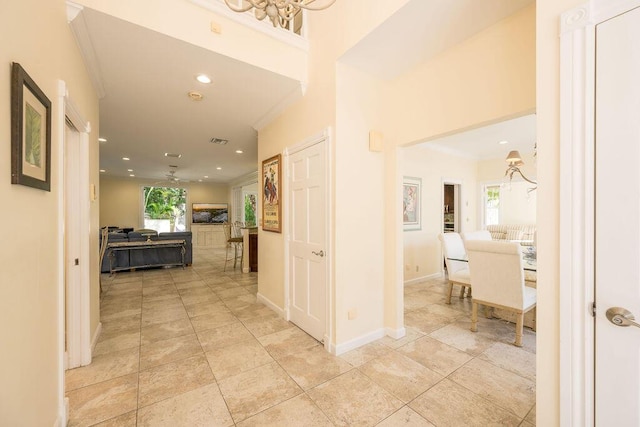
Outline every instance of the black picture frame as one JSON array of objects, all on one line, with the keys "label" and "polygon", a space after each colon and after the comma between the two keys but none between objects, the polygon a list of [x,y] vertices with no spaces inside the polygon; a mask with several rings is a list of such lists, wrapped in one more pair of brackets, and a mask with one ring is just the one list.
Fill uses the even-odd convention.
[{"label": "black picture frame", "polygon": [[51,102],[19,63],[12,63],[11,80],[11,143],[12,183],[31,187],[51,192]]}]

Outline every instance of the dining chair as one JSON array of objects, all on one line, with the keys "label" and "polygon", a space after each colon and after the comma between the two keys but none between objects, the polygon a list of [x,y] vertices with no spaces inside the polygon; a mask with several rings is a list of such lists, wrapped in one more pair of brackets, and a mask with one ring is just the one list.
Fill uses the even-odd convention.
[{"label": "dining chair", "polygon": [[[226,271],[227,262],[233,259],[234,263],[233,265],[234,269],[236,268],[238,257],[240,257],[240,266],[242,269],[243,255],[243,240],[242,236],[237,236],[235,229],[230,223],[224,223],[223,225],[226,241],[225,263],[223,271]],[[230,258],[229,253],[230,248],[233,250],[233,258]]]},{"label": "dining chair", "polygon": [[469,267],[467,262],[463,261],[457,261],[454,259],[464,259],[466,255],[462,239],[458,233],[441,233],[438,238],[441,241],[443,254],[447,271],[449,285],[447,294],[446,303],[451,305],[451,297],[454,284],[461,286],[460,298],[464,297],[465,288],[469,288],[469,297],[471,294],[471,280]]},{"label": "dining chair", "polygon": [[[472,302],[471,331],[476,332],[477,326],[478,304],[513,311],[516,315],[515,345],[521,348],[523,331],[524,313],[535,309],[537,300],[536,289],[526,286],[522,260],[521,245],[515,242],[481,241],[466,241],[466,248],[469,261],[469,267],[473,273],[470,280],[474,290]],[[534,312],[534,326],[535,331],[535,311]]]},{"label": "dining chair", "polygon": [[492,240],[491,233],[487,230],[476,230],[478,231],[465,232],[461,233],[461,235],[463,242],[465,242],[469,240]]}]

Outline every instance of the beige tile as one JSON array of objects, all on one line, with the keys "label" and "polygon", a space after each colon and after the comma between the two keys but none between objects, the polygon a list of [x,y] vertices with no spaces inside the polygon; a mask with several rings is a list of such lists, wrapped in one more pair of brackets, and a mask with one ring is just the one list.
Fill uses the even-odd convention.
[{"label": "beige tile", "polygon": [[140,372],[139,377],[139,388],[138,403],[139,407],[143,407],[214,382],[214,378],[207,361],[204,355],[199,355],[190,358],[162,365]]},{"label": "beige tile", "polygon": [[525,417],[525,421],[535,426],[536,424],[536,406],[535,404],[527,416]]},{"label": "beige tile", "polygon": [[450,317],[428,311],[425,307],[411,311],[405,313],[405,325],[416,329],[424,334],[428,334],[449,324],[454,321]]},{"label": "beige tile", "polygon": [[252,305],[258,305],[263,307],[265,306],[261,304],[257,304],[257,298],[253,295],[247,293],[246,295],[242,295],[230,298],[224,300],[225,305],[231,309],[241,311],[247,308]]},{"label": "beige tile", "polygon": [[508,411],[497,406],[450,380],[444,379],[410,403],[409,407],[437,426],[483,427],[490,426],[519,426],[520,419]]},{"label": "beige tile", "polygon": [[523,420],[519,427],[535,427],[535,424],[529,423],[528,421],[524,420]]},{"label": "beige tile", "polygon": [[478,355],[493,345],[495,341],[471,331],[470,323],[461,328],[460,323],[451,324],[437,330],[428,335],[446,344],[472,355],[476,356]]},{"label": "beige tile", "polygon": [[421,308],[431,304],[444,302],[444,295],[434,293],[423,290],[411,293],[405,295],[404,300],[404,307],[405,311],[413,310]]},{"label": "beige tile", "polygon": [[271,355],[275,359],[281,358],[290,354],[296,353],[308,348],[315,346],[320,346],[319,342],[314,339],[298,328],[290,328],[257,338],[260,342]]},{"label": "beige tile", "polygon": [[535,382],[526,379],[516,374],[479,359],[474,359],[459,369],[448,378],[452,380],[497,405],[510,411],[522,419],[527,415],[535,403]]},{"label": "beige tile", "polygon": [[429,337],[426,336],[419,339],[397,349],[397,351],[403,354],[426,367],[444,376],[448,375],[472,359],[472,356]]},{"label": "beige tile", "polygon": [[142,408],[138,412],[138,426],[158,427],[191,426],[233,426],[233,421],[217,385],[210,384]]},{"label": "beige tile", "polygon": [[384,355],[392,351],[391,349],[378,341],[365,345],[340,355],[341,358],[356,367],[361,365],[373,359]]},{"label": "beige tile", "polygon": [[111,321],[130,317],[141,313],[142,309],[140,304],[134,304],[130,307],[109,306],[102,308],[100,315],[102,321]]},{"label": "beige tile", "polygon": [[268,427],[297,426],[302,425],[306,427],[329,427],[334,426],[329,420],[307,395],[302,394],[272,407],[237,424],[238,427],[249,427],[253,426]]},{"label": "beige tile", "polygon": [[377,341],[391,348],[396,349],[408,343],[416,340],[425,335],[417,330],[408,326],[406,329],[406,334],[403,338],[396,339],[386,336]]},{"label": "beige tile", "polygon": [[200,332],[234,323],[239,323],[239,321],[230,311],[226,310],[221,312],[211,313],[199,316],[193,317],[190,320],[193,327],[196,332]]},{"label": "beige tile", "polygon": [[352,369],[351,365],[340,358],[330,354],[321,346],[314,346],[283,357],[279,361],[280,366],[294,379],[299,386],[306,390],[316,386]]},{"label": "beige tile", "polygon": [[[249,305],[243,306],[239,308],[231,308],[235,316],[239,319],[243,321],[269,315],[273,313],[273,310],[272,310],[261,303],[254,303]],[[250,294],[249,298],[254,298],[256,297]],[[229,301],[225,300],[225,304]]]},{"label": "beige tile", "polygon": [[94,425],[94,427],[136,427],[136,423],[137,411],[132,411],[127,413],[108,420]]},{"label": "beige tile", "polygon": [[216,291],[216,294],[223,300],[225,300],[245,295],[249,295],[249,291],[248,293],[243,287],[238,286],[233,288],[222,290]]},{"label": "beige tile", "polygon": [[307,393],[336,426],[361,426],[374,425],[383,420],[403,406],[401,401],[396,398],[355,369],[312,389]]},{"label": "beige tile", "polygon": [[436,427],[426,420],[420,415],[410,408],[405,406],[390,416],[380,423],[375,426],[380,427],[401,427],[405,426],[418,427]]},{"label": "beige tile", "polygon": [[104,300],[114,297],[131,298],[135,298],[139,297],[142,293],[142,284],[139,283],[133,284],[126,283],[128,284],[115,284],[110,286],[108,292],[104,296]]},{"label": "beige tile", "polygon": [[497,342],[480,354],[479,359],[492,363],[494,365],[510,371],[530,380],[535,382],[536,378],[536,355],[521,348],[515,347],[514,345]]},{"label": "beige tile", "polygon": [[227,325],[202,331],[197,333],[199,340],[204,351],[209,352],[221,348],[232,345],[240,341],[251,339],[254,338],[247,329],[240,323],[233,323]]},{"label": "beige tile", "polygon": [[170,283],[171,284],[164,284],[162,285],[145,287],[142,291],[143,298],[147,301],[158,300],[171,299],[179,296],[174,284]]},{"label": "beige tile", "polygon": [[233,375],[273,362],[273,358],[269,354],[260,344],[257,340],[251,338],[246,340],[210,351],[206,353],[207,358],[212,371],[218,381]]},{"label": "beige tile", "polygon": [[101,382],[118,377],[138,372],[139,360],[139,348],[125,350],[112,352],[102,355],[98,355],[94,357],[89,365],[68,370],[65,373],[65,386],[66,390],[71,391],[92,384]]},{"label": "beige tile", "polygon": [[190,334],[164,340],[158,341],[140,347],[140,370],[144,370],[156,366],[171,362],[177,361],[200,354],[203,352],[199,342],[195,334]]},{"label": "beige tile", "polygon": [[374,382],[405,403],[407,403],[441,380],[443,376],[429,369],[398,352],[393,351],[378,358],[374,359],[359,367],[359,370]]},{"label": "beige tile", "polygon": [[142,313],[142,319],[141,323],[143,327],[150,326],[154,324],[167,322],[174,320],[184,319],[188,318],[187,312],[184,307],[180,307],[176,306],[175,308],[155,308],[147,310]]},{"label": "beige tile", "polygon": [[302,393],[302,391],[276,363],[276,361],[249,371],[219,381],[219,386],[235,422],[241,421],[266,409]]},{"label": "beige tile", "polygon": [[195,317],[207,314],[225,312],[229,312],[228,308],[220,301],[216,301],[212,302],[204,302],[186,306],[187,314],[188,312],[189,317]]},{"label": "beige tile", "polygon": [[112,321],[102,321],[102,326],[99,339],[108,338],[112,338],[123,332],[139,331],[141,326],[141,312],[133,315]]},{"label": "beige tile", "polygon": [[141,329],[141,345],[146,345],[154,342],[189,334],[193,334],[194,332],[191,322],[187,319],[181,319],[147,326]]},{"label": "beige tile", "polygon": [[95,424],[135,410],[138,383],[137,374],[130,374],[68,392],[67,396],[69,400],[70,409],[68,426],[90,426]]},{"label": "beige tile", "polygon": [[187,281],[186,277],[184,282],[176,281],[175,277],[174,279],[175,285],[177,289],[182,290],[182,289],[199,288],[203,288],[207,287],[207,284],[203,281],[198,278],[189,278]]},{"label": "beige tile", "polygon": [[264,336],[290,328],[295,327],[292,323],[286,321],[280,317],[275,313],[272,314],[246,320],[242,322],[252,334],[256,337]]},{"label": "beige tile", "polygon": [[220,298],[212,291],[207,288],[195,288],[198,289],[203,289],[207,291],[200,294],[193,294],[181,295],[182,300],[185,307],[193,306],[200,304],[213,304],[221,302]]},{"label": "beige tile", "polygon": [[153,311],[164,310],[173,310],[183,308],[184,306],[181,299],[177,293],[172,295],[168,295],[164,298],[159,299],[145,298],[143,299],[142,310],[142,314],[143,316],[148,313]]},{"label": "beige tile", "polygon": [[112,336],[105,336],[100,338],[93,352],[93,356],[96,356],[126,349],[136,348],[140,346],[140,328],[136,330],[115,334]]}]

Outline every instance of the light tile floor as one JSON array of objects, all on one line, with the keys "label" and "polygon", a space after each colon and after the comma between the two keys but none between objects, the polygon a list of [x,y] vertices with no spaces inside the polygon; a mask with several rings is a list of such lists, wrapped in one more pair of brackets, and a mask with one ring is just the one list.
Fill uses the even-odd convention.
[{"label": "light tile floor", "polygon": [[223,272],[224,251],[195,251],[193,267],[117,273],[114,278],[103,276],[105,290],[101,304],[102,331],[91,365],[66,372],[66,388],[70,403],[70,426],[401,426],[479,426],[496,425],[535,426],[535,333],[526,329],[523,348],[513,347],[514,325],[497,319],[480,319],[478,333],[469,332],[470,300],[454,298],[451,305],[444,304],[445,283],[442,278],[405,286],[405,310],[406,336],[398,341],[387,337],[337,357],[331,355],[315,340],[256,301],[257,274],[240,274],[239,270]]}]

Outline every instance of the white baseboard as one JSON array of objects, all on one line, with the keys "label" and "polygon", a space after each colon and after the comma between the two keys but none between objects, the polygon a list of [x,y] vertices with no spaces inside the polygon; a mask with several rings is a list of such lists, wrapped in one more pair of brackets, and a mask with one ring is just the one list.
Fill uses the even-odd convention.
[{"label": "white baseboard", "polygon": [[334,346],[330,346],[330,352],[335,355],[340,355],[357,348],[377,340],[385,336],[385,330],[381,328],[381,329],[376,330],[369,333],[340,344]]},{"label": "white baseboard", "polygon": [[385,328],[386,335],[392,338],[397,339],[403,338],[406,334],[406,330],[405,327],[402,327],[397,329]]},{"label": "white baseboard", "polygon": [[101,334],[102,327],[102,323],[100,322],[99,322],[91,341],[91,354],[93,355],[96,346],[99,338]]},{"label": "white baseboard", "polygon": [[277,313],[280,317],[285,318],[285,311],[259,292],[258,292],[256,296],[257,297],[257,301],[262,303]]},{"label": "white baseboard", "polygon": [[423,276],[416,278],[404,281],[403,285],[407,285],[422,282],[429,279],[438,278],[442,277],[442,273],[437,272],[439,273],[434,273],[429,275]]},{"label": "white baseboard", "polygon": [[58,416],[55,421],[53,425],[53,427],[66,427],[68,419],[69,419],[69,399],[70,398],[66,397],[63,400],[63,405],[59,410]]}]

